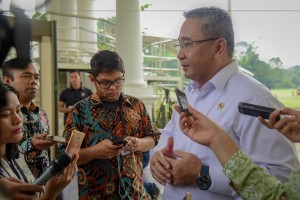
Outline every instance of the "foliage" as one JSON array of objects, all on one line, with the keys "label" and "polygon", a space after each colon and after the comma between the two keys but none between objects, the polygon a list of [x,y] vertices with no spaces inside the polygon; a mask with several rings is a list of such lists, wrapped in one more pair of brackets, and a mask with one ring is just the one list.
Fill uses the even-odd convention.
[{"label": "foliage", "polygon": [[282,64],[283,64],[279,57],[270,59],[268,63],[264,61],[260,60],[259,55],[257,52],[257,48],[254,43],[241,42],[237,44],[238,49],[240,47],[244,49],[237,54],[237,59],[240,66],[250,71],[254,74],[254,78],[261,82],[269,88],[273,89],[278,88],[276,89],[283,88],[295,88],[300,85],[300,79],[298,78],[300,74],[300,66],[295,66],[288,69],[284,69]]},{"label": "foliage", "polygon": [[143,11],[153,5],[151,4],[145,4],[141,6],[141,11]]},{"label": "foliage", "polygon": [[46,16],[41,14],[41,13],[37,11],[33,14],[32,19],[42,20],[47,21],[47,17]]}]

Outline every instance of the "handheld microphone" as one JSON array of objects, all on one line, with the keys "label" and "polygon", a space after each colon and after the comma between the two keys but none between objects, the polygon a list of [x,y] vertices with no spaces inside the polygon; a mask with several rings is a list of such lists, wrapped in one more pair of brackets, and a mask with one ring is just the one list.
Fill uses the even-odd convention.
[{"label": "handheld microphone", "polygon": [[46,182],[50,179],[55,176],[59,173],[63,171],[71,162],[72,161],[72,157],[66,152],[64,152],[58,156],[49,166],[43,174],[38,178],[36,180],[33,184],[41,186],[45,185]]}]

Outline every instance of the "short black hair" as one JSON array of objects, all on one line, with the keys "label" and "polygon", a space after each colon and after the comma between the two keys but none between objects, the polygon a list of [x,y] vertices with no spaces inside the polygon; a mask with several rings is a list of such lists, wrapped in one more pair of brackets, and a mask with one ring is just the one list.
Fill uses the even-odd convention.
[{"label": "short black hair", "polygon": [[190,10],[191,11],[184,12],[184,17],[187,18],[198,18],[202,20],[202,25],[201,30],[206,37],[211,38],[223,38],[226,40],[228,49],[228,54],[233,57],[234,47],[234,33],[232,21],[231,17],[228,13],[228,12],[222,9],[213,6],[211,7],[203,7]]},{"label": "short black hair", "polygon": [[69,71],[70,75],[72,73],[78,73],[79,77],[80,75],[80,71],[75,69]]},{"label": "short black hair", "polygon": [[5,62],[2,67],[2,75],[5,76],[10,77],[13,81],[14,79],[14,78],[11,72],[11,70],[16,69],[23,69],[27,67],[28,65],[32,63],[32,60],[30,59],[20,58],[16,57],[18,58],[11,59]]},{"label": "short black hair", "polygon": [[98,52],[91,58],[90,64],[91,68],[91,69],[90,73],[94,76],[97,76],[99,73],[104,72],[110,72],[121,71],[119,72],[125,73],[123,60],[121,58],[118,53],[111,51],[107,50],[103,50]]},{"label": "short black hair", "polygon": [[[12,92],[18,96],[18,92],[11,86],[0,82],[0,109],[1,109],[6,106],[7,106],[8,103],[7,98],[7,94],[8,92]],[[12,161],[11,160],[19,157],[18,144],[16,143],[9,143],[7,144],[6,145],[6,156],[8,161]]]}]

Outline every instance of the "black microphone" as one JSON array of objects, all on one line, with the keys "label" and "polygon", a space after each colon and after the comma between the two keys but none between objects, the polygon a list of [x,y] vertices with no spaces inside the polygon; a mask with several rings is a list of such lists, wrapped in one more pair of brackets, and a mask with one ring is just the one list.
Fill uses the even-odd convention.
[{"label": "black microphone", "polygon": [[46,182],[50,179],[55,176],[59,173],[61,172],[71,163],[72,159],[71,155],[66,152],[63,152],[53,161],[42,175],[37,179],[35,181],[33,184],[41,186],[45,185]]}]

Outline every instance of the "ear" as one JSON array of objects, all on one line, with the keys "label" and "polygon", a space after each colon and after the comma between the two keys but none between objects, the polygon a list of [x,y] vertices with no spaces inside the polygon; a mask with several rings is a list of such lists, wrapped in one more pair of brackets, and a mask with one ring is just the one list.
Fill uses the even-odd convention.
[{"label": "ear", "polygon": [[225,53],[227,48],[227,41],[223,38],[219,38],[216,42],[215,57],[219,57]]},{"label": "ear", "polygon": [[90,80],[93,84],[95,81],[95,80],[94,76],[90,74],[89,77]]},{"label": "ear", "polygon": [[3,76],[3,82],[6,84],[10,85],[11,81],[11,78],[7,76]]}]

